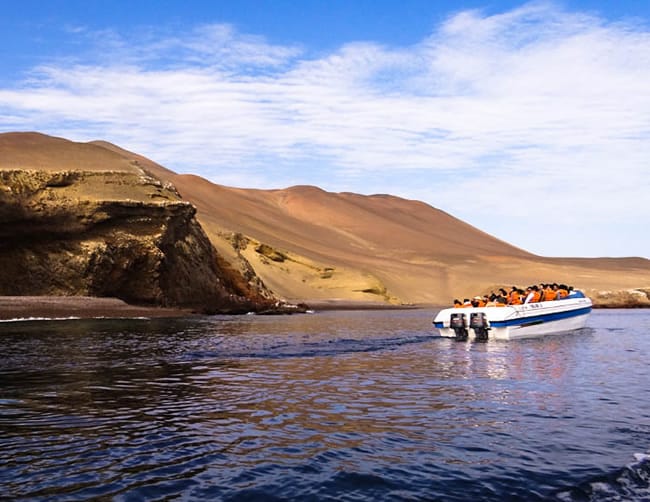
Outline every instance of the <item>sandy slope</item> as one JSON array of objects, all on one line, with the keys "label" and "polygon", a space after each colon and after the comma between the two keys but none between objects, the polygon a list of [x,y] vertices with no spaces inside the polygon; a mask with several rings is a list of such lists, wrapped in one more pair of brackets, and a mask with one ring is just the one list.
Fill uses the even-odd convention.
[{"label": "sandy slope", "polygon": [[350,193],[329,193],[315,187],[300,186],[279,190],[256,190],[225,187],[192,175],[178,175],[148,159],[105,142],[78,144],[38,135],[28,138],[34,161],[22,150],[27,139],[0,135],[0,168],[5,164],[3,142],[17,145],[11,147],[13,166],[20,158],[25,165],[36,165],[46,168],[67,165],[74,168],[87,162],[97,166],[120,166],[125,169],[142,168],[161,179],[172,181],[183,197],[196,205],[200,222],[219,251],[229,259],[245,267],[244,257],[271,289],[287,299],[332,299],[402,303],[447,304],[452,299],[488,290],[496,285],[527,284],[543,281],[565,282],[584,289],[622,289],[650,286],[650,260],[636,258],[614,259],[544,258],[512,246],[469,225],[440,210],[423,203],[387,195],[364,196]]},{"label": "sandy slope", "polygon": [[2,133],[0,137],[0,169],[36,169],[53,171],[54,170],[76,170],[99,171],[104,170],[136,172],[137,168],[131,157],[127,157],[90,143],[79,143],[38,133]]}]

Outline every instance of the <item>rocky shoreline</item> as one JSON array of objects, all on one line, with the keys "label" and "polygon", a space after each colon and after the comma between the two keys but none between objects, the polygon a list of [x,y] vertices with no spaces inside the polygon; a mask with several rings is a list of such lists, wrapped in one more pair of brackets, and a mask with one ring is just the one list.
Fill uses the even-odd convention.
[{"label": "rocky shoreline", "polygon": [[592,300],[594,308],[650,308],[650,287],[644,288],[618,290],[596,290],[592,289],[583,291]]},{"label": "rocky shoreline", "polygon": [[[196,311],[188,309],[133,305],[116,298],[80,296],[0,296],[0,321],[79,318],[79,319],[102,318],[144,318],[184,317],[200,314]],[[424,308],[440,308],[432,305],[393,305],[370,302],[360,302],[337,300],[315,300],[296,305],[283,303],[274,306],[259,314],[281,314],[302,313],[308,310],[358,310]],[[594,308],[650,308],[650,288],[643,289],[612,291],[584,291],[592,299]]]},{"label": "rocky shoreline", "polygon": [[[124,318],[169,318],[205,315],[204,311],[190,309],[135,305],[127,303],[117,298],[81,296],[0,296],[0,321],[44,320],[59,319]],[[256,312],[260,315],[280,315],[306,312],[310,308],[304,304],[295,305],[283,302],[278,302]]]},{"label": "rocky shoreline", "polygon": [[116,298],[104,298],[81,296],[0,296],[0,321],[78,318],[82,319],[97,318],[134,318],[143,317],[150,318],[173,317],[181,317],[192,315],[192,311],[183,309],[134,306]]}]

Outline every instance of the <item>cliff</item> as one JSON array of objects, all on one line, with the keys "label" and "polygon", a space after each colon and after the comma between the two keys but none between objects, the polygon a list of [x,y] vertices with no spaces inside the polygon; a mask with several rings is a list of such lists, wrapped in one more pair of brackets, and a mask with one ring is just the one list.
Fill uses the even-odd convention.
[{"label": "cliff", "polygon": [[183,201],[171,185],[162,183],[135,168],[115,171],[0,170],[0,295],[47,295],[116,297],[132,304],[182,307],[208,312],[238,312],[267,309],[275,299],[255,277],[244,278],[220,257],[195,218],[196,209],[189,202]]}]

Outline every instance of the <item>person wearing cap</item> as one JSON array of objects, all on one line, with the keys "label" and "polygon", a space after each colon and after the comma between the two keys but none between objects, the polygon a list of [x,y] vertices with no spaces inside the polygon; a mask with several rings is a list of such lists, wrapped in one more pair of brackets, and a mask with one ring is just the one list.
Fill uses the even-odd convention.
[{"label": "person wearing cap", "polygon": [[486,303],[485,303],[484,299],[480,296],[475,296],[472,301],[472,306],[475,307],[484,307]]}]

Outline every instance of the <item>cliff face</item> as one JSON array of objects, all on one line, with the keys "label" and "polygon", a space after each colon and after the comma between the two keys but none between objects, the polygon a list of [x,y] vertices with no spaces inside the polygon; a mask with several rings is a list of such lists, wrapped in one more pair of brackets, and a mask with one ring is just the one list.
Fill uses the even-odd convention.
[{"label": "cliff face", "polygon": [[183,307],[210,312],[234,312],[265,309],[272,303],[272,295],[257,282],[245,279],[219,256],[195,218],[195,207],[182,200],[171,185],[165,185],[137,170],[131,171],[54,171],[0,170],[0,295],[70,295],[113,296],[135,304]]}]

